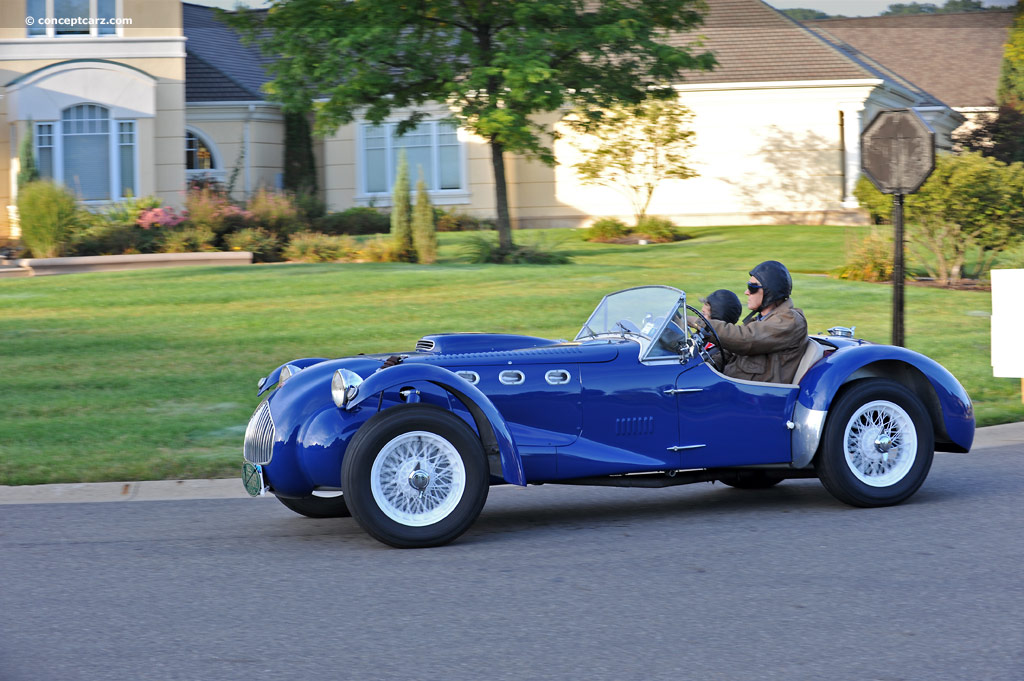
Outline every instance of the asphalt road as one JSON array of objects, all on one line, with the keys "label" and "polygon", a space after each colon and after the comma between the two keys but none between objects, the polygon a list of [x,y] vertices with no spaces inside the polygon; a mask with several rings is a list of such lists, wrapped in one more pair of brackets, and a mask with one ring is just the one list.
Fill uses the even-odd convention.
[{"label": "asphalt road", "polygon": [[0,505],[0,680],[5,681],[112,680],[211,681],[243,679],[576,680],[920,680],[1021,681],[1024,677],[1024,456],[1019,445],[1000,445],[967,455],[939,454],[926,486],[904,506],[866,511],[840,505],[814,480],[788,481],[769,491],[742,491],[704,484],[665,490],[628,490],[565,487],[495,488],[475,527],[453,546],[406,552],[387,548],[362,533],[352,520],[305,520],[271,499],[247,499]]}]

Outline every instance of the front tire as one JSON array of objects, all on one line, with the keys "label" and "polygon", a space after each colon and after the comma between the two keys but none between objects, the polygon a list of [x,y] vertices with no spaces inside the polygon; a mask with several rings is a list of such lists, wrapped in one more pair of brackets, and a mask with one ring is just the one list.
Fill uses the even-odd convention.
[{"label": "front tire", "polygon": [[347,517],[351,516],[343,496],[339,495],[327,497],[315,496],[296,498],[276,497],[283,505],[294,512],[307,517],[321,519]]},{"label": "front tire", "polygon": [[357,522],[372,536],[382,542],[400,548],[417,548],[443,545],[454,540],[469,528],[479,515],[486,500],[490,479],[486,458],[480,440],[461,418],[441,408],[423,404],[399,405],[374,415],[353,437],[342,462],[342,484],[347,504]]},{"label": "front tire", "polygon": [[830,411],[815,464],[820,480],[828,491],[839,500],[857,507],[880,507],[901,503],[915,493],[923,483],[930,469],[934,453],[934,438],[931,420],[920,399],[901,384],[881,379],[870,379],[857,382],[839,396]]}]

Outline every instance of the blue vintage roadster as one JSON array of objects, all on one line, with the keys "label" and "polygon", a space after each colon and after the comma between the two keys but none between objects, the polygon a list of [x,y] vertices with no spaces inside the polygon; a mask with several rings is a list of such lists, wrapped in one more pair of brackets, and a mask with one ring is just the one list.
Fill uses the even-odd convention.
[{"label": "blue vintage roadster", "polygon": [[689,308],[684,292],[667,286],[646,286],[616,292],[603,298],[572,342],[517,335],[465,333],[424,336],[414,350],[397,355],[361,355],[342,359],[304,358],[284,364],[259,381],[259,395],[269,394],[258,406],[245,432],[243,480],[250,495],[273,493],[289,509],[310,517],[352,516],[372,537],[396,547],[426,547],[449,543],[468,529],[482,510],[490,485],[553,483],[640,487],[657,487],[716,480],[737,488],[768,488],[787,478],[817,477],[836,498],[851,505],[869,507],[897,504],[911,496],[926,479],[935,450],[968,452],[975,429],[971,400],[959,382],[939,364],[911,350],[853,339],[851,330],[835,327],[827,335],[813,336],[792,384],[749,382],[723,376],[706,339],[683,323]]}]

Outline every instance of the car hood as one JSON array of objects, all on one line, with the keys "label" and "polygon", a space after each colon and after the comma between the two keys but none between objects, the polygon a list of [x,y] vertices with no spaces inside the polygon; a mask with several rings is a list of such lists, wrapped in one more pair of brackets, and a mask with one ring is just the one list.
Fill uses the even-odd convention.
[{"label": "car hood", "polygon": [[379,370],[386,359],[394,355],[402,356],[404,362],[433,364],[448,368],[459,368],[475,366],[562,363],[598,363],[613,361],[626,346],[633,346],[628,352],[636,353],[636,341],[615,338],[581,342],[552,340],[537,337],[505,334],[464,333],[460,334],[441,334],[425,336],[418,342],[416,351],[361,355],[334,359],[314,358],[297,359],[277,367],[259,382],[258,394],[261,395],[277,385],[282,368],[288,363],[301,368],[302,382],[317,377],[329,376],[335,369],[346,368],[365,378]]},{"label": "car hood", "polygon": [[580,342],[561,341],[525,336],[498,334],[475,334],[444,334],[425,336],[417,345],[418,351],[407,356],[404,361],[429,363],[447,367],[459,367],[481,365],[507,365],[561,363],[567,362],[578,363],[606,362],[615,359],[623,345],[630,344],[635,346],[635,342],[620,339]]}]

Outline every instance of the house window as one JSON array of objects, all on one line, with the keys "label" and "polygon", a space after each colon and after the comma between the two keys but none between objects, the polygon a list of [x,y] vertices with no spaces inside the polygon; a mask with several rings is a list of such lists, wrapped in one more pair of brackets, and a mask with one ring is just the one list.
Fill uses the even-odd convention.
[{"label": "house window", "polygon": [[35,124],[37,165],[41,176],[48,177],[67,186],[83,201],[117,200],[135,195],[137,190],[137,130],[135,121],[112,119],[107,108],[94,104],[80,104],[64,110],[59,121]]},{"label": "house window", "polygon": [[401,137],[396,135],[397,125],[390,123],[380,126],[366,125],[362,126],[362,174],[363,190],[365,194],[389,194],[393,185],[400,156],[403,152],[408,162],[411,183],[414,187],[421,175],[429,192],[461,192],[465,190],[462,146],[458,139],[456,125],[446,121],[431,121],[421,123]]},{"label": "house window", "polygon": [[97,105],[77,105],[64,110],[62,120],[63,169],[63,180],[83,201],[111,199],[110,182],[111,171],[109,147],[110,143],[110,124],[108,110]]},{"label": "house window", "polygon": [[213,157],[209,147],[204,140],[194,133],[190,131],[186,131],[186,151],[185,155],[186,167],[187,171],[197,171],[202,172],[214,170],[215,168]]},{"label": "house window", "polygon": [[37,169],[41,177],[48,178],[54,178],[53,160],[54,156],[54,123],[38,123],[35,127],[35,153]]},{"label": "house window", "polygon": [[120,0],[25,0],[27,33],[29,37],[55,37],[110,36],[118,34],[118,26],[122,23],[131,24],[130,20],[121,20],[118,9]]},{"label": "house window", "polygon": [[135,196],[135,121],[118,121],[118,145],[119,176],[120,180],[117,186],[119,190],[118,196]]}]

